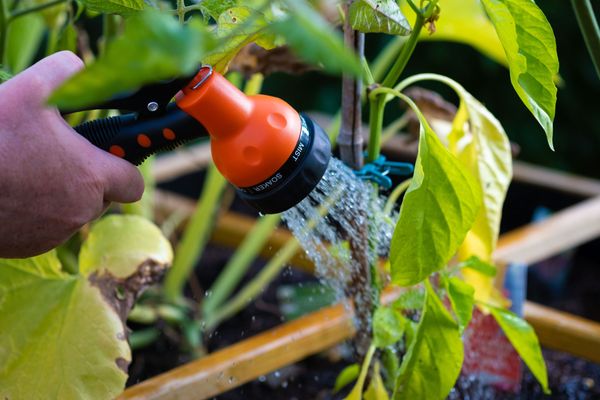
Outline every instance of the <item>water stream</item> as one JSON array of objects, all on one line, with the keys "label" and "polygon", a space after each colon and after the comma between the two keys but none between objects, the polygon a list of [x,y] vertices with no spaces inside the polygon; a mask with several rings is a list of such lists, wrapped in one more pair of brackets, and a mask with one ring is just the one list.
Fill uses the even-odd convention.
[{"label": "water stream", "polygon": [[[378,256],[383,256],[387,254],[397,217],[396,213],[391,216],[383,214],[385,199],[379,195],[377,189],[371,184],[357,178],[351,169],[338,159],[332,158],[322,179],[316,188],[303,201],[283,214],[283,219],[297,239],[316,268],[316,275],[336,291],[338,298],[343,298],[350,279],[365,257],[371,265]],[[368,244],[364,247],[367,254],[352,254],[351,245],[366,240]]]}]

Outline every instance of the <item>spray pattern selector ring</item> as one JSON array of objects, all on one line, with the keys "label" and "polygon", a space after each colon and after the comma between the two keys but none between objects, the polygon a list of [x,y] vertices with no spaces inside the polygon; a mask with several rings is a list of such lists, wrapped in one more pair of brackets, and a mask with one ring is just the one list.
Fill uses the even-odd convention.
[{"label": "spray pattern selector ring", "polygon": [[414,168],[413,164],[402,162],[387,161],[385,156],[381,155],[374,161],[366,164],[364,167],[357,171],[355,171],[355,175],[362,180],[369,180],[377,184],[384,189],[390,189],[392,186],[392,181],[389,175],[402,176],[408,176],[414,173]]}]

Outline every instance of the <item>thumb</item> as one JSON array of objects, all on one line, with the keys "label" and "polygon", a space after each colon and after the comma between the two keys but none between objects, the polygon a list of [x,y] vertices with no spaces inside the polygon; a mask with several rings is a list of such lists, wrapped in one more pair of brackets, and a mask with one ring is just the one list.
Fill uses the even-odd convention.
[{"label": "thumb", "polygon": [[81,70],[84,66],[83,61],[76,55],[69,51],[63,51],[53,54],[41,60],[13,78],[12,81],[18,81],[18,86],[23,93],[32,95],[36,99],[47,99],[51,93],[64,83],[67,79]]},{"label": "thumb", "polygon": [[97,153],[98,159],[103,166],[96,171],[101,171],[104,184],[104,200],[110,202],[129,203],[137,201],[141,198],[144,191],[144,182],[141,174],[137,168],[132,164],[120,158],[114,156],[109,153],[94,147],[94,149]]}]

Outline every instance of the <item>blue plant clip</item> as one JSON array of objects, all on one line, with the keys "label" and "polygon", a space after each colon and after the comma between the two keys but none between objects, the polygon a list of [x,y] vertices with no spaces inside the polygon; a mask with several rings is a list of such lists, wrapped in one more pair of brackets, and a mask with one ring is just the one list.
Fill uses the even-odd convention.
[{"label": "blue plant clip", "polygon": [[384,189],[390,189],[392,186],[392,181],[389,175],[406,176],[413,174],[414,170],[414,166],[410,163],[387,161],[385,157],[381,155],[375,161],[368,163],[359,171],[355,171],[355,175],[361,179],[365,180],[369,180],[377,184]]}]

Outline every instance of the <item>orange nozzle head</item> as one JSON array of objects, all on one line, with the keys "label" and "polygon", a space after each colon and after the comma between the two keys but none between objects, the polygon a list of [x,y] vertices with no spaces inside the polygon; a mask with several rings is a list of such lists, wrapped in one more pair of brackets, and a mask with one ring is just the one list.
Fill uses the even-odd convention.
[{"label": "orange nozzle head", "polygon": [[179,107],[203,124],[207,129],[211,137],[211,148],[214,161],[220,171],[231,183],[240,188],[248,187],[259,184],[277,172],[286,162],[294,151],[299,139],[301,130],[301,122],[299,114],[283,100],[265,95],[247,96],[219,74],[203,66],[195,79],[184,90],[177,102]]}]

